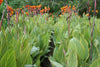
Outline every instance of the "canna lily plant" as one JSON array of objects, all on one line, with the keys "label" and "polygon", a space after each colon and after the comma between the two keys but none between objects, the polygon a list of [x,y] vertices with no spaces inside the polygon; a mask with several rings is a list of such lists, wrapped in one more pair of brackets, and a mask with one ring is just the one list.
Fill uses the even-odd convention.
[{"label": "canna lily plant", "polygon": [[[45,58],[47,59],[51,66],[56,67],[97,67],[94,65],[100,66],[99,61],[100,63],[100,43],[100,34],[100,30],[99,24],[100,26],[99,20],[96,19],[96,22],[95,27],[93,23],[93,30],[92,30],[94,33],[91,32],[90,30],[88,21],[86,16],[83,16],[83,18],[81,18],[78,16],[77,15],[77,10],[75,6],[69,6],[67,5],[61,8],[61,15],[58,16],[60,17],[57,17],[51,14],[51,12],[49,15],[50,7],[45,6],[43,10],[41,7],[41,5],[34,6],[30,5],[26,5],[21,8],[14,9],[11,7],[7,5],[8,15],[11,20],[8,21],[12,22],[15,25],[12,27],[11,28],[10,34],[8,28],[4,30],[3,28],[0,32],[0,67],[28,67],[28,65],[29,64],[30,64],[29,66],[40,67],[47,62],[44,62]],[[90,46],[89,45],[91,41],[89,41],[93,39],[94,40],[93,44],[92,44],[93,48],[92,50]],[[89,61],[90,55],[92,59],[92,63],[90,65]],[[13,19],[14,17],[16,21],[15,20],[16,24],[11,21],[15,21]],[[97,12],[95,7],[94,13],[98,13]],[[54,19],[56,18],[57,18],[55,22]],[[92,35],[95,34],[95,37]],[[91,33],[92,37],[90,35]],[[55,44],[55,49],[54,47]],[[43,66],[46,67],[48,66]],[[15,16],[14,14],[15,12]],[[93,21],[92,19],[91,21]],[[17,27],[16,25],[17,23]],[[91,50],[91,54],[90,52]],[[46,65],[48,65],[47,63]],[[28,20],[30,21],[27,21]],[[95,24],[95,21],[94,22]]]}]

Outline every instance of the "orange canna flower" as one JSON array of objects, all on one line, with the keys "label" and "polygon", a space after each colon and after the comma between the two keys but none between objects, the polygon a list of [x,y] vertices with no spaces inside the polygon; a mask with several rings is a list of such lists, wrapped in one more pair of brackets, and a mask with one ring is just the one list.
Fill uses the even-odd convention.
[{"label": "orange canna flower", "polygon": [[61,15],[58,16],[61,17]]},{"label": "orange canna flower", "polygon": [[63,12],[63,8],[61,8],[62,13]]},{"label": "orange canna flower", "polygon": [[14,12],[12,10],[10,13],[10,16],[12,16]]},{"label": "orange canna flower", "polygon": [[21,13],[24,14],[24,11],[22,9]]},{"label": "orange canna flower", "polygon": [[67,8],[68,8],[68,5],[64,6]]},{"label": "orange canna flower", "polygon": [[68,9],[68,13],[69,12],[72,10]]},{"label": "orange canna flower", "polygon": [[45,6],[44,10],[45,8],[45,12],[47,12],[47,7]]},{"label": "orange canna flower", "polygon": [[96,10],[96,13],[98,13],[98,10]]},{"label": "orange canna flower", "polygon": [[74,14],[77,15],[77,13]]},{"label": "orange canna flower", "polygon": [[35,6],[30,6],[31,11],[33,11],[34,7]]},{"label": "orange canna flower", "polygon": [[68,10],[64,9],[64,13],[66,13],[66,11]]},{"label": "orange canna flower", "polygon": [[0,6],[2,4],[3,0],[0,0]]},{"label": "orange canna flower", "polygon": [[30,10],[29,6],[27,9]]},{"label": "orange canna flower", "polygon": [[25,9],[25,6],[22,7]]},{"label": "orange canna flower", "polygon": [[34,9],[36,9],[36,6],[34,6]]},{"label": "orange canna flower", "polygon": [[73,7],[74,8],[75,8],[74,4]]},{"label": "orange canna flower", "polygon": [[39,8],[41,8],[41,4],[40,3]]},{"label": "orange canna flower", "polygon": [[51,13],[48,14],[51,15]]},{"label": "orange canna flower", "polygon": [[10,11],[14,11],[11,7],[7,5],[7,9]]},{"label": "orange canna flower", "polygon": [[17,9],[12,9],[15,11]]},{"label": "orange canna flower", "polygon": [[88,8],[91,9],[91,7]]},{"label": "orange canna flower", "polygon": [[29,11],[30,14],[32,11]]},{"label": "orange canna flower", "polygon": [[16,11],[19,11],[21,9],[17,8]]},{"label": "orange canna flower", "polygon": [[54,18],[54,15],[52,15],[52,18]]},{"label": "orange canna flower", "polygon": [[91,11],[94,12],[94,10]]},{"label": "orange canna flower", "polygon": [[40,10],[40,13],[43,14],[44,13],[44,9]]},{"label": "orange canna flower", "polygon": [[71,6],[68,7],[71,8]]},{"label": "orange canna flower", "polygon": [[75,7],[72,8],[75,12],[76,8]]},{"label": "orange canna flower", "polygon": [[34,11],[32,12],[36,14],[36,11]]},{"label": "orange canna flower", "polygon": [[78,16],[81,17],[81,15]]},{"label": "orange canna flower", "polygon": [[[98,12],[98,10],[95,11],[97,14]],[[93,9],[92,12],[95,12],[94,11]]]},{"label": "orange canna flower", "polygon": [[90,13],[90,8],[89,11]]},{"label": "orange canna flower", "polygon": [[85,15],[88,16],[89,16],[89,12],[88,14]]},{"label": "orange canna flower", "polygon": [[74,5],[73,4],[72,10],[74,10],[75,12],[76,9]]},{"label": "orange canna flower", "polygon": [[27,13],[26,11],[26,15],[29,15],[28,11]]},{"label": "orange canna flower", "polygon": [[85,12],[82,14],[87,14]]},{"label": "orange canna flower", "polygon": [[19,15],[19,12],[17,10],[16,14]]},{"label": "orange canna flower", "polygon": [[48,20],[48,18],[45,19]]},{"label": "orange canna flower", "polygon": [[48,11],[50,11],[50,8],[48,6]]},{"label": "orange canna flower", "polygon": [[22,8],[19,9],[22,10]]},{"label": "orange canna flower", "polygon": [[62,12],[62,16],[64,13],[65,12]]},{"label": "orange canna flower", "polygon": [[66,9],[66,7],[63,7],[63,9]]},{"label": "orange canna flower", "polygon": [[37,8],[41,8],[41,4],[37,6]]},{"label": "orange canna flower", "polygon": [[35,7],[34,6],[30,6],[31,9]]}]

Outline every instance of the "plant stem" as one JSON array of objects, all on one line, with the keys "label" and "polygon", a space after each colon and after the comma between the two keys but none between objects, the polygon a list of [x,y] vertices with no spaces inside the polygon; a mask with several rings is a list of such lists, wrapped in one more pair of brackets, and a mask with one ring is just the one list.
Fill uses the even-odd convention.
[{"label": "plant stem", "polygon": [[7,9],[4,9],[1,20],[0,26],[0,30],[1,30],[1,26],[4,18],[5,10]]},{"label": "plant stem", "polygon": [[96,0],[95,0],[94,7],[94,17],[93,22],[93,26],[91,34],[91,41],[90,54],[90,59],[92,62],[92,52],[93,40],[93,35],[95,23],[95,19],[96,11]]},{"label": "plant stem", "polygon": [[8,17],[7,16],[8,21],[8,25],[9,31],[10,33],[10,13],[8,7],[7,1],[5,0],[7,9]]},{"label": "plant stem", "polygon": [[87,2],[88,7],[88,11],[89,15],[88,18],[90,26],[91,27],[90,17],[90,13],[89,2],[91,1],[88,0],[88,4]]},{"label": "plant stem", "polygon": [[67,21],[69,18],[69,22],[67,22],[68,24],[68,35],[70,38],[70,20],[72,13],[71,11],[69,17],[66,18]]}]

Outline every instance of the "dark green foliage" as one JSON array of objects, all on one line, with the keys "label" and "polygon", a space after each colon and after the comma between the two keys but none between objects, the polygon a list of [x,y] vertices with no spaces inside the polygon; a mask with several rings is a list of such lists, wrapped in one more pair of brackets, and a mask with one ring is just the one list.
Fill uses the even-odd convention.
[{"label": "dark green foliage", "polygon": [[[74,5],[79,9],[79,13],[82,15],[83,12],[86,12],[87,8],[87,4],[88,0],[7,0],[9,5],[13,8],[14,8],[14,9],[23,7],[23,6],[28,4],[29,5],[37,5],[41,4],[43,6],[41,7],[48,6],[51,8],[50,12],[58,13],[57,12],[59,13],[61,11],[59,11],[62,6],[67,5]],[[0,7],[0,19],[2,14],[2,13],[5,6],[5,2],[3,2]],[[93,0],[89,0],[91,1],[89,3],[92,8],[91,12],[92,11],[94,8],[94,4]],[[100,6],[99,8],[100,4],[99,0],[97,0],[97,10],[100,10]],[[97,16],[100,17],[100,13],[99,12]],[[93,13],[91,13],[91,14],[92,14]]]}]

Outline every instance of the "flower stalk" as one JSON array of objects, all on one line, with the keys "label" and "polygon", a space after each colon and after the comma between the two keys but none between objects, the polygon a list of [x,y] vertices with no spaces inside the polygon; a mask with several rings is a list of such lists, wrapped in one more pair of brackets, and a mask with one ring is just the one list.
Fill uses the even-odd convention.
[{"label": "flower stalk", "polygon": [[91,33],[91,40],[90,53],[90,59],[92,62],[92,52],[93,40],[93,35],[94,31],[95,21],[96,9],[96,0],[95,0],[94,5],[94,14],[93,23],[93,27]]},{"label": "flower stalk", "polygon": [[90,15],[90,11],[91,7],[89,7],[89,2],[91,1],[88,0],[87,7],[88,5],[88,14],[89,14],[88,18],[90,26],[91,26]]},{"label": "flower stalk", "polygon": [[8,16],[7,14],[8,25],[9,31],[10,33],[10,12],[8,6],[7,1],[5,0],[7,9]]},{"label": "flower stalk", "polygon": [[4,9],[1,20],[0,26],[0,30],[1,30],[1,26],[4,18],[5,10],[7,9]]}]

